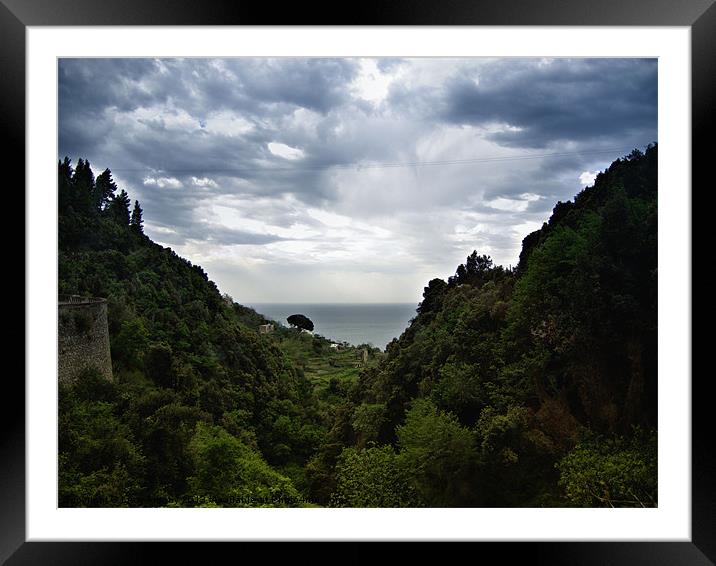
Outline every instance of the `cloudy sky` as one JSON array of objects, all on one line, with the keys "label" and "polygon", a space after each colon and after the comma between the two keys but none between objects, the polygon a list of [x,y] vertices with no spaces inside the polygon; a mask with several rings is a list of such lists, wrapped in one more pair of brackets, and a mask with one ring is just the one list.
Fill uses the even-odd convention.
[{"label": "cloudy sky", "polygon": [[434,277],[448,277],[474,248],[504,266],[516,264],[522,239],[547,220],[556,201],[570,199],[616,158],[657,139],[657,62],[653,59],[412,59],[238,58],[222,59],[61,59],[59,63],[59,157],[88,158],[96,175],[108,166],[119,186],[142,204],[147,235],[201,266],[222,290],[241,303],[278,302],[419,302],[423,287]]}]

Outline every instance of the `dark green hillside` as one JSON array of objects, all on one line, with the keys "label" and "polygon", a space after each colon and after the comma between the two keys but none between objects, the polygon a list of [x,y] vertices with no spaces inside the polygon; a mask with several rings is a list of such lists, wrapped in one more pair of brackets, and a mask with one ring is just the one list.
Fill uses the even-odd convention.
[{"label": "dark green hillside", "polygon": [[[85,391],[86,384],[62,391],[60,443],[60,505],[102,505],[231,504],[231,498],[224,492],[214,495],[192,479],[203,458],[220,458],[227,474],[236,474],[232,454],[254,453],[252,462],[259,466],[292,466],[300,469],[320,437],[307,380],[272,342],[261,338],[255,330],[264,317],[222,296],[201,268],[149,240],[142,232],[141,209],[136,201],[132,215],[126,193],[118,191],[108,170],[95,179],[87,161],[80,160],[74,170],[67,159],[59,165],[59,294],[108,297],[108,315],[115,384],[98,384],[102,391]],[[236,487],[247,502],[246,490],[272,490],[279,502],[287,493],[295,504],[295,490],[287,478],[251,472]],[[255,503],[272,502],[264,496]],[[104,445],[101,454],[92,446]]]},{"label": "dark green hillside", "polygon": [[[360,495],[340,492],[341,485],[351,485],[345,474],[364,473],[374,463],[370,444],[391,446],[392,464],[412,476],[411,484],[425,506],[639,505],[656,503],[655,445],[649,432],[656,429],[657,261],[657,149],[655,145],[614,163],[571,202],[557,204],[548,223],[525,238],[519,265],[513,272],[493,265],[489,258],[473,252],[447,282],[435,278],[426,286],[417,317],[401,337],[388,345],[385,362],[363,373],[350,403],[334,427],[332,437],[313,461],[340,486],[333,503],[360,501]],[[361,429],[359,415],[370,410],[374,426]],[[593,469],[595,460],[612,462],[596,473]],[[364,497],[373,501],[378,484]]]}]

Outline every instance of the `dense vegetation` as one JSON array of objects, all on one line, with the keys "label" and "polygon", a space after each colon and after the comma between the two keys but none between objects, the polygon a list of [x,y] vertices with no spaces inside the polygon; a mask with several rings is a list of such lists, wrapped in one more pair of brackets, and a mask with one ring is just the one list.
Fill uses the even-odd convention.
[{"label": "dense vegetation", "polygon": [[[127,193],[118,191],[108,170],[95,179],[88,163],[80,159],[74,169],[68,159],[59,164],[59,293],[107,297],[111,349],[115,380],[109,385],[88,374],[73,387],[60,388],[60,506],[95,506],[230,505],[240,500],[246,504],[292,504],[304,501],[294,487],[301,484],[303,466],[318,444],[324,429],[315,410],[315,400],[306,378],[271,340],[262,339],[256,332],[258,324],[269,322],[251,310],[223,297],[201,269],[148,239],[143,233],[139,203],[130,215]],[[209,481],[211,476],[225,478],[233,484],[221,487]]]},{"label": "dense vegetation", "polygon": [[110,337],[115,380],[110,384],[91,372],[60,391],[60,506],[68,506],[536,506],[655,506],[656,500],[657,146],[616,161],[572,201],[557,204],[549,221],[524,239],[519,264],[514,270],[493,265],[489,257],[473,252],[448,280],[430,280],[410,327],[382,353],[366,346],[334,351],[329,340],[279,326],[274,333],[259,335],[256,328],[268,320],[220,293],[202,270],[143,235],[141,206],[116,187],[108,170],[95,178],[87,161],[59,163],[59,293],[108,297]]}]

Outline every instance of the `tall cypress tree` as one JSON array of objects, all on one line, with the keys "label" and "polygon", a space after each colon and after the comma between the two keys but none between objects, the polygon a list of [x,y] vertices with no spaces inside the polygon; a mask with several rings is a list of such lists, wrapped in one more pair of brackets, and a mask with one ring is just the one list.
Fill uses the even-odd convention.
[{"label": "tall cypress tree", "polygon": [[108,216],[120,224],[127,226],[130,222],[130,200],[126,192],[123,188],[119,195],[115,195],[110,202],[107,208]]},{"label": "tall cypress tree", "polygon": [[139,234],[143,234],[143,227],[142,210],[138,201],[135,199],[134,207],[131,214],[130,226],[132,230]]},{"label": "tall cypress tree", "polygon": [[90,167],[89,161],[79,158],[72,180],[73,192],[72,204],[75,209],[84,213],[88,213],[92,209],[93,203],[93,197],[95,189],[95,181],[93,173]]},{"label": "tall cypress tree", "polygon": [[58,205],[60,213],[66,213],[71,205],[74,195],[74,190],[72,182],[73,174],[73,169],[69,157],[65,157],[63,161],[58,161]]},{"label": "tall cypress tree", "polygon": [[117,189],[117,186],[112,178],[111,170],[105,169],[97,178],[95,184],[94,205],[99,210],[105,210],[108,206],[114,196]]}]

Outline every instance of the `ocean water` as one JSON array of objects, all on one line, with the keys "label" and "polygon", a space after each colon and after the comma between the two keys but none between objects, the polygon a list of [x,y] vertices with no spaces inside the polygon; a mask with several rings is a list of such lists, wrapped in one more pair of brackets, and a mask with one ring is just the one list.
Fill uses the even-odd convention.
[{"label": "ocean water", "polygon": [[382,349],[394,338],[400,336],[416,313],[417,304],[409,303],[365,304],[325,303],[321,304],[274,304],[264,303],[248,305],[259,313],[288,327],[286,319],[290,314],[304,314],[314,323],[314,333],[335,341],[345,341],[354,345],[367,343]]}]

